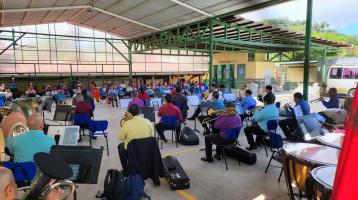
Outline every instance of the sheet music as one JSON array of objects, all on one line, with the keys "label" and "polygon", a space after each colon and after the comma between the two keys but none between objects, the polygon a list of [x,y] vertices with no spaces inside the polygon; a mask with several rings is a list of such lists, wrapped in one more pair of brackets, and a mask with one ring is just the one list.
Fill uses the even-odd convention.
[{"label": "sheet music", "polygon": [[224,99],[229,102],[235,102],[236,100],[236,96],[234,94],[230,93],[231,94],[223,94]]},{"label": "sheet music", "polygon": [[129,104],[129,102],[133,99],[122,99],[120,100],[121,108],[127,108]]},{"label": "sheet music", "polygon": [[187,97],[188,99],[188,104],[191,106],[198,106],[200,104],[200,100],[198,96],[194,95],[193,96],[189,96]]}]

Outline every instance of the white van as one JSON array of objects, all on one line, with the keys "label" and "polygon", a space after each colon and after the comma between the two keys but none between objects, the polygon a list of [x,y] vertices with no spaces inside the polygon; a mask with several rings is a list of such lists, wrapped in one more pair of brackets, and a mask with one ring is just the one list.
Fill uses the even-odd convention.
[{"label": "white van", "polygon": [[346,94],[350,96],[353,96],[355,92],[355,89],[357,85],[358,81],[358,65],[340,65],[336,66],[332,66],[330,67],[327,79],[327,88],[329,88],[333,87],[337,88],[338,93],[342,94]]}]

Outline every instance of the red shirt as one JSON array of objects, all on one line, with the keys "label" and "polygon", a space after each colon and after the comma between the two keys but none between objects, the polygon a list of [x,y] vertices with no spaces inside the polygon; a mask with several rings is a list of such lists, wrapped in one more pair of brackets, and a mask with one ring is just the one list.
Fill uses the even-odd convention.
[{"label": "red shirt", "polygon": [[90,114],[91,116],[93,115],[92,111],[93,113],[91,105],[83,101],[79,101],[76,106],[76,108],[75,113],[84,114]]},{"label": "red shirt", "polygon": [[166,103],[162,106],[161,106],[158,112],[158,115],[159,117],[164,116],[176,116],[179,121],[181,122],[183,121],[181,112],[178,107],[175,106],[171,103]]},{"label": "red shirt", "polygon": [[143,95],[140,91],[138,94],[138,98],[142,99],[143,101],[151,98],[150,97],[147,93],[148,92],[144,92]]}]

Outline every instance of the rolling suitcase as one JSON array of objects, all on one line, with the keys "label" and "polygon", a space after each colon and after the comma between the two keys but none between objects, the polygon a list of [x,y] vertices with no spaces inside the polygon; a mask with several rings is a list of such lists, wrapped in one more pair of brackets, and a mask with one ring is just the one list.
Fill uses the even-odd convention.
[{"label": "rolling suitcase", "polygon": [[247,150],[242,148],[238,146],[231,146],[227,148],[225,148],[225,154],[229,157],[233,158],[241,162],[245,163],[249,165],[252,165],[256,163],[257,159],[256,154],[248,151]]},{"label": "rolling suitcase", "polygon": [[189,178],[182,167],[177,159],[178,158],[176,158],[172,156],[166,156],[163,160],[167,180],[171,189],[171,190],[175,190],[188,189],[190,186],[190,180]]}]

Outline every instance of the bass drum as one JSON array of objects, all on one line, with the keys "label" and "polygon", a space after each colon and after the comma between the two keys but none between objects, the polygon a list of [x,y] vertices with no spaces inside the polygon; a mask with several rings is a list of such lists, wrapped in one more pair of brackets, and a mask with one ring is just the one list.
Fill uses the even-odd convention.
[{"label": "bass drum", "polygon": [[41,107],[42,101],[40,97],[30,97],[28,98],[18,98],[12,102],[10,109],[12,112],[15,111],[19,111],[23,113],[27,119],[32,113],[42,113],[42,105]]}]

